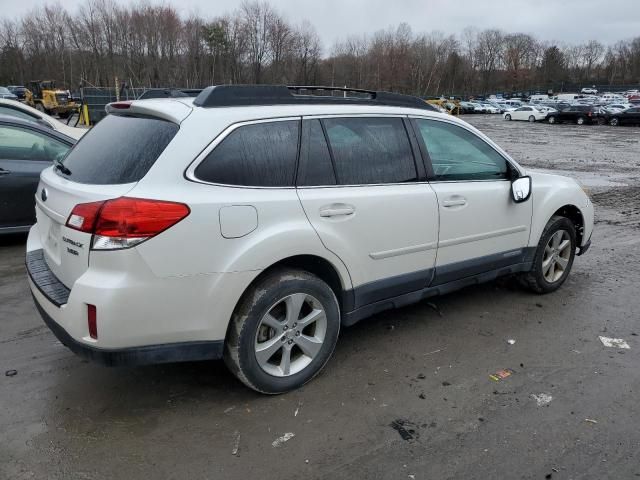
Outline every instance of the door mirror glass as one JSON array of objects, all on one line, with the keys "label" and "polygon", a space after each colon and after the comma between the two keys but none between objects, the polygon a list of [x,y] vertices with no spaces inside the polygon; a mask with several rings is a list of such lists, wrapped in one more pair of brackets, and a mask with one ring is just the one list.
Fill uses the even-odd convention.
[{"label": "door mirror glass", "polygon": [[520,203],[525,202],[529,198],[531,194],[531,190],[532,180],[530,176],[525,176],[517,178],[513,181],[511,187],[512,197],[515,203]]}]

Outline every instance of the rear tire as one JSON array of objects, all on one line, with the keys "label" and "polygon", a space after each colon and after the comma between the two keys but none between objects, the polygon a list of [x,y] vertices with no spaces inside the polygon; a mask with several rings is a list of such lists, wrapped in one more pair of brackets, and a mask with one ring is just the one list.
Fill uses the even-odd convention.
[{"label": "rear tire", "polygon": [[554,116],[550,116],[548,119],[548,123],[551,124],[555,124],[556,122],[556,117]]},{"label": "rear tire", "polygon": [[513,120],[512,119],[511,115],[507,114],[506,116],[505,114],[505,120],[509,121]]},{"label": "rear tire", "polygon": [[532,114],[531,116],[529,116],[528,120],[530,123],[534,123],[535,122],[535,118]]},{"label": "rear tire", "polygon": [[576,234],[574,224],[564,216],[553,216],[546,225],[544,229],[537,247],[531,270],[519,276],[520,283],[526,288],[536,293],[543,294],[555,291],[565,282],[569,274],[575,257],[576,245]]},{"label": "rear tire", "polygon": [[578,117],[576,121],[577,125],[584,125],[586,120],[584,117]]},{"label": "rear tire", "polygon": [[276,269],[259,280],[245,292],[234,312],[228,329],[224,359],[228,367],[246,386],[261,393],[272,394],[283,393],[300,387],[317,375],[330,358],[337,342],[340,326],[340,310],[335,294],[327,284],[313,274],[302,270]]},{"label": "rear tire", "polygon": [[612,126],[617,126],[619,125],[619,121],[618,118],[612,118],[609,123]]}]

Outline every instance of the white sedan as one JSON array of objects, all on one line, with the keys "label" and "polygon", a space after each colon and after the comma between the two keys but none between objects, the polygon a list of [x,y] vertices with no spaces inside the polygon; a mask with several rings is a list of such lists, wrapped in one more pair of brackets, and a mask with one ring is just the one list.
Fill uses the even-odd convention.
[{"label": "white sedan", "polygon": [[88,129],[75,127],[70,126],[54,118],[49,115],[21,102],[14,100],[0,99],[0,115],[4,115],[23,119],[39,123],[40,124],[78,140],[88,131]]},{"label": "white sedan", "polygon": [[545,120],[547,113],[541,111],[533,107],[528,106],[524,106],[516,109],[512,111],[508,111],[503,114],[504,120],[520,120],[532,122]]}]

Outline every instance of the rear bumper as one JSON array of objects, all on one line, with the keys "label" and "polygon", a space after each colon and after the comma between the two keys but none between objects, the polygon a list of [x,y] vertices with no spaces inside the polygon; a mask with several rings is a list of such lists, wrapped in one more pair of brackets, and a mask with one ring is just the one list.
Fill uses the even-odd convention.
[{"label": "rear bumper", "polygon": [[224,341],[183,342],[163,345],[154,345],[117,349],[101,349],[90,346],[77,341],[46,312],[34,295],[34,302],[45,323],[59,340],[63,344],[80,357],[109,366],[130,366],[177,362],[208,360],[222,358]]}]

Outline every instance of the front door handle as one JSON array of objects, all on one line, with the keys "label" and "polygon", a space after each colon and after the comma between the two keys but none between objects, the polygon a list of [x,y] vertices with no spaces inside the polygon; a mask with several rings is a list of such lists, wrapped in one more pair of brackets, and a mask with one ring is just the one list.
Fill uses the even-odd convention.
[{"label": "front door handle", "polygon": [[326,218],[331,217],[352,215],[355,211],[355,207],[345,204],[333,204],[321,208],[319,212],[320,216]]},{"label": "front door handle", "polygon": [[458,196],[454,196],[442,202],[443,207],[450,208],[450,207],[463,206],[467,204],[467,202],[466,198]]},{"label": "front door handle", "polygon": [[8,175],[12,172],[9,170],[5,170],[7,169],[0,168],[0,176]]}]

